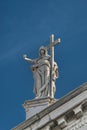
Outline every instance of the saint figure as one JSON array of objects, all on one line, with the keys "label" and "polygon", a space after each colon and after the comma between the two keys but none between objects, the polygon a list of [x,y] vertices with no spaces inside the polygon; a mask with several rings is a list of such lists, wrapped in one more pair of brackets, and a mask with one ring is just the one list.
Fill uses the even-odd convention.
[{"label": "saint figure", "polygon": [[[33,65],[31,67],[32,73],[33,71],[34,83],[34,92],[36,96],[36,98],[44,97],[48,97],[49,96],[50,98],[50,90],[51,92],[50,86],[51,80],[50,82],[51,78],[51,63],[50,59],[51,61],[51,57],[52,56],[48,55],[48,52],[46,48],[42,46],[41,48],[40,46],[39,53],[39,58],[35,59],[31,59],[27,58],[27,55],[23,55],[23,58],[28,62],[33,63]],[[55,61],[54,64],[53,75],[52,79],[54,83],[53,84],[53,90],[54,92],[52,93],[55,93],[55,81],[57,77],[58,79],[58,67]]]}]

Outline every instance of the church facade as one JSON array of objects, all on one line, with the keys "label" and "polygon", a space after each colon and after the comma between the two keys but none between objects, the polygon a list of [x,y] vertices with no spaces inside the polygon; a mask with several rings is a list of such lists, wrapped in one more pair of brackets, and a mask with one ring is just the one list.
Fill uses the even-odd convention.
[{"label": "church facade", "polygon": [[[52,101],[51,100],[51,99],[44,99],[44,103],[46,100],[46,104],[48,102],[49,105],[35,113],[29,117],[27,114],[27,117],[25,121],[14,128],[11,130],[87,130],[87,83],[83,84],[75,90],[71,92],[65,96],[58,100]],[[29,102],[28,100],[24,105]],[[39,104],[42,103],[38,101]],[[27,110],[26,112],[28,114],[29,114]],[[43,105],[44,106],[48,104]],[[50,103],[51,101],[51,105]],[[32,108],[31,106],[30,108]]]}]

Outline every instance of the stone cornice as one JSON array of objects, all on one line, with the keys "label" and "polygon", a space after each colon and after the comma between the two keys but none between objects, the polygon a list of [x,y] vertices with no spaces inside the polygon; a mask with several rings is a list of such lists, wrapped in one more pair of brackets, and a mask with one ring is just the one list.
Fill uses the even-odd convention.
[{"label": "stone cornice", "polygon": [[56,101],[56,102],[44,109],[44,110],[33,116],[27,120],[20,124],[16,127],[11,130],[22,130],[28,127],[34,123],[35,122],[42,118],[46,115],[53,111],[64,104],[68,102],[72,99],[79,95],[80,94],[87,90],[87,83],[85,83],[83,84],[73,91],[66,95],[60,99]]},{"label": "stone cornice", "polygon": [[78,88],[71,92],[66,95],[60,99],[58,100],[50,106],[45,109],[39,113],[38,114],[40,118],[41,118],[52,111],[64,104],[70,100],[83,92],[87,90],[87,83],[83,83],[85,84],[80,85]]}]

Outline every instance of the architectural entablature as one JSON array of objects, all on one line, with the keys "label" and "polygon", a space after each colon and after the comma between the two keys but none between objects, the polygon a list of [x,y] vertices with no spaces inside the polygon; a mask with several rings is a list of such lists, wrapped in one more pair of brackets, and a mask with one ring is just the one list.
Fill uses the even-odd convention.
[{"label": "architectural entablature", "polygon": [[[77,122],[85,117],[87,121],[87,83],[86,83],[84,84],[75,90],[64,97],[58,100],[40,112],[36,114],[19,125],[12,130],[44,130],[44,128],[46,128],[45,130],[50,130],[50,128],[54,130],[55,127],[55,130],[57,126],[57,130],[66,130],[67,127],[72,124],[73,121],[75,124],[76,120]],[[85,124],[84,122],[83,124]],[[51,127],[48,127],[49,126]]]}]

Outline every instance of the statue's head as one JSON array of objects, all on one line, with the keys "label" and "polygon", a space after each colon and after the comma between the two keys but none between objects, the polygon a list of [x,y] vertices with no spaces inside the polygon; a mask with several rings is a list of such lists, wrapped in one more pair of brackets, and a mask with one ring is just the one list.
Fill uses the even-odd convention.
[{"label": "statue's head", "polygon": [[43,46],[41,46],[39,50],[39,55],[42,56],[47,55],[47,51],[45,47]]}]

